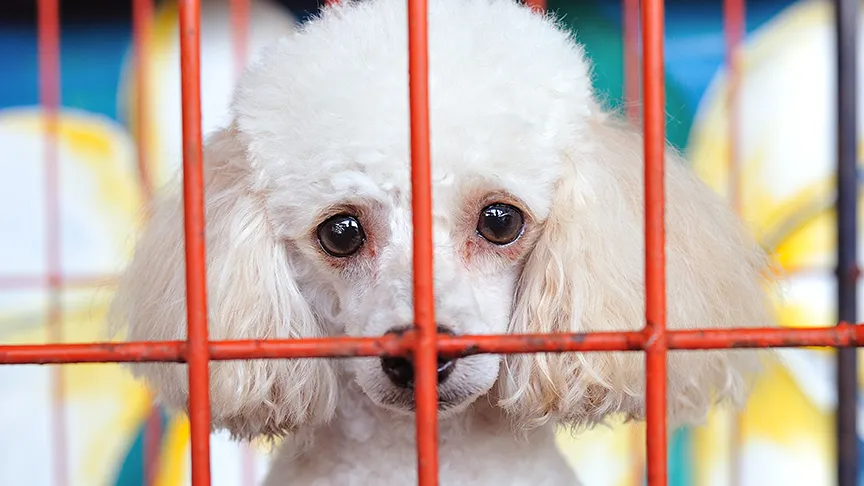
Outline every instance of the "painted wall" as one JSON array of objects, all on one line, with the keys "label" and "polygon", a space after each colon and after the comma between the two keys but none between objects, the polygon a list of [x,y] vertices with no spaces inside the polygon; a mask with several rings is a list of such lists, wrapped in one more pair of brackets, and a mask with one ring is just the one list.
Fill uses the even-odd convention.
[{"label": "painted wall", "polygon": [[[754,0],[749,4],[741,148],[744,162],[743,215],[777,254],[787,273],[786,300],[778,303],[784,326],[827,325],[834,321],[831,218],[833,60],[829,4],[823,1]],[[127,59],[131,32],[123,21],[64,26],[62,50],[63,106],[60,140],[63,270],[72,275],[114,274],[124,267],[140,220],[132,104],[137,92]],[[188,423],[151,408],[151,396],[118,365],[77,365],[64,368],[70,485],[142,486],[143,432],[155,422],[158,442],[154,486],[188,485]],[[833,353],[821,349],[784,350],[770,367],[740,421],[743,448],[740,453],[741,485],[833,485]],[[0,276],[44,274],[45,235],[41,124],[37,103],[35,29],[27,25],[0,24],[0,208]],[[667,117],[670,142],[687,152],[697,173],[721,194],[726,190],[727,133],[720,1],[667,1]],[[54,439],[51,423],[49,367],[0,367],[0,484],[50,485]],[[175,8],[169,1],[157,13],[152,58],[153,118],[148,126],[151,173],[162,183],[180,166],[179,81]],[[587,485],[620,486],[636,484],[641,474],[644,427],[616,424],[571,437],[562,434],[560,444]],[[623,82],[619,2],[552,0],[549,7],[563,14],[595,62],[595,83],[612,108],[619,108]],[[728,485],[731,417],[718,410],[706,426],[673,434],[670,485]],[[225,121],[227,102],[234,77],[226,1],[205,1],[202,38],[205,131]],[[0,290],[0,343],[38,343],[46,341],[45,292],[33,289]],[[112,291],[109,281],[101,286],[67,290],[63,296],[64,331],[67,341],[104,340],[104,316]],[[218,433],[213,442],[214,485],[236,485],[265,472],[268,451],[259,447],[243,448]],[[260,0],[254,4],[253,49],[292,30],[297,17],[281,4]]]}]

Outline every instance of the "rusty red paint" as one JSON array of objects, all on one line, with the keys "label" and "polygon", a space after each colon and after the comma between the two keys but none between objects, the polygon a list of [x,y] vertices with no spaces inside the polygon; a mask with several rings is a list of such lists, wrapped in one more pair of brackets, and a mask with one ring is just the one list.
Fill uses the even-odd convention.
[{"label": "rusty red paint", "polygon": [[428,33],[427,0],[408,0],[407,18],[408,28],[409,90],[413,246],[413,276],[414,318],[416,338],[414,344],[416,435],[418,466],[418,485],[423,486],[436,486],[438,482],[438,444],[437,415],[438,411],[436,325],[433,274],[433,238],[429,96]]},{"label": "rusty red paint", "polygon": [[[58,0],[39,0],[37,5],[39,100],[42,109],[45,135],[44,142],[44,203],[45,255],[47,298],[47,324],[49,341],[58,343],[64,340],[63,330],[61,241],[59,160],[58,153],[60,126],[59,112],[61,107],[60,53],[60,6]],[[68,471],[67,422],[65,414],[65,385],[63,369],[54,367],[50,374],[51,415],[53,470],[54,483],[59,486],[68,485]]]},{"label": "rusty red paint", "polygon": [[644,137],[645,235],[646,308],[645,344],[646,402],[646,436],[647,478],[648,486],[664,486],[667,481],[667,394],[666,390],[667,370],[665,239],[664,161],[665,147],[665,102],[663,46],[664,24],[664,0],[644,0],[642,4],[643,56]]},{"label": "rusty red paint", "polygon": [[731,348],[771,348],[817,346],[840,347],[858,347],[864,345],[864,324],[853,325],[846,323],[842,323],[835,327],[823,328],[799,328],[779,329],[773,328],[697,330],[670,332],[668,338],[670,349],[708,349]]},{"label": "rusty red paint", "polygon": [[197,486],[206,486],[210,484],[210,446],[209,359],[206,290],[205,232],[203,173],[203,143],[201,120],[200,54],[200,0],[180,0],[179,7],[183,155],[183,185],[187,320],[188,326],[187,363],[189,382],[189,405],[191,465],[192,485]]},{"label": "rusty red paint", "polygon": [[[257,340],[209,341],[208,346],[211,360],[317,358],[327,357],[344,358],[367,356],[405,356],[411,353],[415,344],[413,331],[400,336],[389,335],[375,338],[340,337],[290,340]],[[864,324],[853,325],[842,323],[835,327],[785,328],[749,328],[673,331],[667,331],[668,348],[677,350],[746,348],[817,347],[864,347]],[[600,333],[460,336],[441,335],[437,336],[437,352],[451,357],[485,353],[504,354],[551,352],[639,351],[645,348],[645,334],[641,331]],[[156,342],[115,342],[42,345],[0,345],[0,364],[48,364],[102,362],[185,362],[188,348],[186,341],[160,341]]]}]

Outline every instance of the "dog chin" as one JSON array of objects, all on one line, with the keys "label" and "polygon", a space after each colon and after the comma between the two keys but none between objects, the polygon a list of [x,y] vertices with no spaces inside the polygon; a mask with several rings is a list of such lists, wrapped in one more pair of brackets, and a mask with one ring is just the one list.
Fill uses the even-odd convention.
[{"label": "dog chin", "polygon": [[[413,390],[394,389],[379,397],[369,397],[378,405],[385,409],[400,415],[409,416],[413,416],[416,409]],[[474,402],[479,396],[478,394],[463,396],[455,396],[439,389],[438,406],[437,408],[439,417],[445,417],[457,414],[464,410]]]}]

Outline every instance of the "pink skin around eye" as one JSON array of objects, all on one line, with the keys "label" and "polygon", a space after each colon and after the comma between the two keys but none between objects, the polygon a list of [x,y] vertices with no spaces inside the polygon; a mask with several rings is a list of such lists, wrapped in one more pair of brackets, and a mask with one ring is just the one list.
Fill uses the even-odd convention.
[{"label": "pink skin around eye", "polygon": [[479,250],[477,243],[475,239],[471,237],[469,237],[464,244],[461,252],[463,261],[467,264],[470,264],[475,256],[477,251]]},{"label": "pink skin around eye", "polygon": [[460,253],[462,259],[466,265],[470,265],[479,259],[488,258],[502,259],[511,261],[515,261],[519,260],[525,256],[534,239],[532,230],[526,229],[525,233],[514,242],[508,245],[498,246],[483,240],[480,236],[472,235],[467,238],[462,246]]}]

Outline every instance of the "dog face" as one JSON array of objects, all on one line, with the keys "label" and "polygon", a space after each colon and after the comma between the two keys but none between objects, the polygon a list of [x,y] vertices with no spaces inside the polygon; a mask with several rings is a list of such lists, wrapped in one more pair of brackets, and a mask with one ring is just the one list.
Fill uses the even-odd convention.
[{"label": "dog face", "polygon": [[[429,3],[431,136],[436,324],[443,333],[462,334],[636,330],[644,323],[641,136],[604,115],[594,98],[582,49],[551,20],[509,0],[434,0]],[[212,339],[378,335],[403,332],[412,325],[412,227],[406,10],[402,0],[341,3],[267,51],[240,82],[233,104],[234,123],[210,138],[205,146],[210,331]],[[768,260],[728,208],[684,169],[672,152],[667,163],[667,271],[670,328],[765,325],[771,322],[762,280]],[[439,363],[439,409],[446,417],[487,393],[520,428],[555,419],[574,424],[593,423],[614,412],[640,417],[643,400],[641,356],[625,353],[574,353],[558,355],[475,356]],[[210,365],[214,424],[240,436],[275,435],[331,417],[342,370],[329,360],[219,362]],[[157,207],[120,289],[115,311],[134,339],[176,339],[185,336],[185,308],[181,300],[183,280],[180,198],[175,195]],[[673,354],[669,360],[670,420],[698,420],[716,397],[743,398],[745,372],[755,364],[752,357],[717,351]],[[412,366],[406,360],[356,359],[346,368],[373,402],[401,414],[413,411]],[[138,365],[135,371],[149,380],[167,403],[182,407],[188,390],[181,365]]]},{"label": "dog face", "polygon": [[[405,141],[384,149],[378,141],[397,124],[382,124],[381,134],[345,151],[336,151],[315,170],[302,170],[305,164],[285,168],[280,177],[278,201],[270,208],[278,240],[285,241],[301,289],[328,328],[328,333],[367,337],[401,332],[413,326],[412,269],[412,220],[409,163]],[[554,184],[559,176],[555,164],[522,163],[535,157],[531,140],[543,137],[533,126],[514,127],[501,120],[485,124],[483,138],[509,140],[489,151],[482,140],[471,140],[471,129],[456,142],[457,133],[435,145],[433,179],[433,211],[436,320],[441,332],[456,334],[504,334],[508,329],[518,280],[527,257],[549,213]],[[381,360],[373,358],[358,360],[351,366],[361,387],[375,402],[400,412],[413,409],[413,369],[407,360]],[[499,356],[481,355],[453,361],[440,361],[440,410],[457,409],[490,389],[499,374]]]},{"label": "dog face", "polygon": [[[285,242],[302,291],[333,334],[370,337],[401,332],[413,325],[411,180],[405,10],[399,2],[379,2],[365,6],[339,7],[300,36],[275,47],[243,81],[235,103],[238,130],[248,141],[249,153],[269,183],[266,199],[276,238]],[[454,37],[447,30],[467,27],[467,21],[446,18],[458,2],[444,1],[430,5],[430,22],[436,27],[430,44],[433,213],[436,320],[440,331],[457,335],[507,333],[519,275],[550,211],[555,185],[562,175],[562,157],[586,122],[592,104],[587,69],[578,46],[540,17],[509,1],[465,5],[462,14],[476,21],[491,10],[501,21],[510,16],[520,25],[483,21]],[[499,374],[500,356],[480,355],[453,361],[440,361],[440,411],[457,410],[491,389]],[[361,387],[374,402],[397,411],[413,410],[413,369],[407,360],[362,359],[351,367]],[[539,39],[550,38],[554,58],[570,58],[570,63],[536,62],[536,49],[513,42],[524,37],[505,33],[522,25]],[[298,68],[298,59],[319,48],[333,53],[314,59],[315,71]],[[377,44],[346,47],[348,33]],[[468,50],[461,46],[468,33],[481,44]],[[501,66],[506,63],[533,67],[514,72]]]},{"label": "dog face", "polygon": [[[412,216],[407,154],[404,145],[385,155],[378,147],[365,147],[357,154],[341,154],[310,176],[309,171],[293,173],[289,185],[281,186],[287,204],[271,210],[283,222],[275,231],[287,245],[300,287],[328,327],[328,333],[370,337],[402,332],[413,325],[412,270]],[[440,332],[456,334],[504,334],[508,329],[519,275],[549,212],[550,197],[556,176],[554,169],[505,170],[498,176],[491,167],[518,168],[524,152],[518,142],[502,146],[499,154],[485,154],[479,144],[471,148],[463,141],[452,150],[436,149],[436,160],[450,159],[449,163],[437,164],[433,172],[433,212],[436,321]],[[500,365],[498,355],[479,355],[452,361],[439,361],[440,411],[456,410],[490,389],[497,378]],[[377,403],[394,410],[407,412],[413,409],[413,368],[408,360],[354,359],[350,366],[363,390]],[[364,151],[377,152],[370,160],[364,160]]]}]

